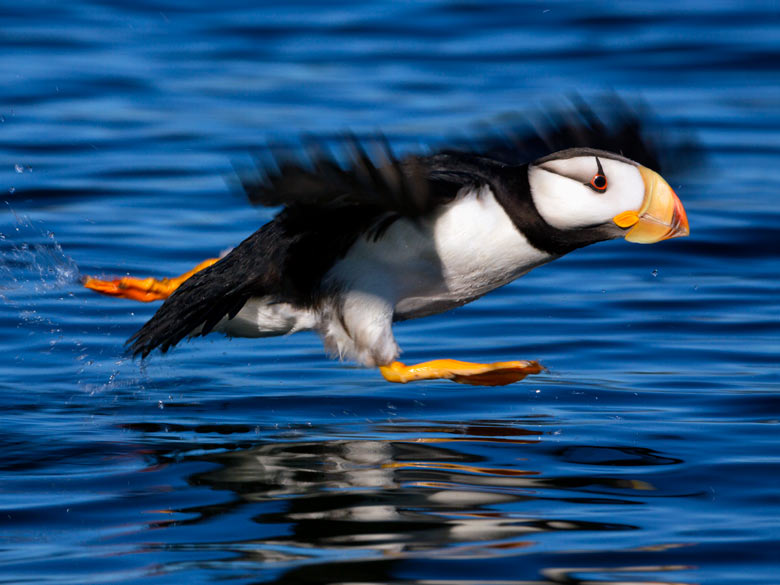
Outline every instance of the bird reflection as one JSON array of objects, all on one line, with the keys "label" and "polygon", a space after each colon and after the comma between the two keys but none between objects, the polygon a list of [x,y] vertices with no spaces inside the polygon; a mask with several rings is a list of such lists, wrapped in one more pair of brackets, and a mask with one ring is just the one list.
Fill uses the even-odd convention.
[{"label": "bird reflection", "polygon": [[[248,563],[254,566],[285,568],[277,583],[345,581],[343,571],[353,571],[354,580],[387,581],[402,562],[411,559],[487,559],[516,555],[536,544],[541,533],[575,531],[625,531],[639,529],[631,525],[555,517],[540,518],[538,501],[584,502],[570,492],[589,490],[589,499],[611,504],[638,503],[630,497],[653,489],[648,482],[619,477],[550,477],[528,464],[541,441],[539,432],[507,425],[505,421],[479,421],[469,425],[441,423],[399,429],[397,424],[374,428],[370,436],[400,437],[395,439],[271,440],[216,453],[198,452],[191,459],[215,464],[214,468],[191,475],[188,483],[232,494],[231,501],[176,510],[180,519],[155,523],[158,528],[197,523],[234,522],[239,518],[242,528],[220,533],[240,536],[234,541],[210,545],[231,553],[230,563]],[[535,568],[530,573],[543,581],[500,581],[508,583],[619,583],[612,572],[604,582],[588,572],[602,570]],[[486,447],[512,453],[499,463],[484,456]],[[441,580],[440,583],[469,583],[478,581]],[[159,463],[171,457],[161,452]],[[645,582],[633,575],[633,583]]]}]

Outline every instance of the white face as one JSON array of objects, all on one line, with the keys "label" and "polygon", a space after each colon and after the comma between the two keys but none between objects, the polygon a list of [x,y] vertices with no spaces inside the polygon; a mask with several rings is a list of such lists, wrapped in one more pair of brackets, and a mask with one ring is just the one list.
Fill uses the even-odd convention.
[{"label": "white face", "polygon": [[569,229],[612,224],[615,216],[628,210],[639,211],[644,199],[645,185],[636,163],[622,158],[609,158],[617,155],[593,150],[578,149],[578,151],[562,151],[539,160],[529,166],[529,180],[533,201],[542,218],[551,226],[561,229]]}]

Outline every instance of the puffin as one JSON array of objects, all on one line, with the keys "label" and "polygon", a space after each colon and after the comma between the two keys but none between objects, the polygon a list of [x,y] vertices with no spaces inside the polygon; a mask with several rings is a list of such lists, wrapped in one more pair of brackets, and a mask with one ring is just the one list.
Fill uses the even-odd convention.
[{"label": "puffin", "polygon": [[393,323],[436,314],[464,305],[576,249],[618,237],[644,245],[690,234],[685,208],[668,182],[660,175],[661,153],[675,154],[648,136],[643,116],[624,104],[601,115],[584,103],[541,120],[524,117],[523,122],[460,144],[397,157],[384,136],[342,136],[335,145],[310,136],[293,152],[270,151],[265,160],[236,171],[236,181],[253,205],[281,208],[272,219],[222,257],[209,259],[177,278],[85,278],[83,286],[103,294],[143,301],[165,300],[158,310],[128,341],[132,354],[146,358],[155,348],[164,353],[185,338],[219,332],[232,337],[270,337],[315,330],[330,355],[374,368],[389,382],[440,379],[475,385],[505,385],[545,369],[535,360],[519,360],[482,364],[442,358],[408,366],[398,360],[401,350],[393,334]]}]

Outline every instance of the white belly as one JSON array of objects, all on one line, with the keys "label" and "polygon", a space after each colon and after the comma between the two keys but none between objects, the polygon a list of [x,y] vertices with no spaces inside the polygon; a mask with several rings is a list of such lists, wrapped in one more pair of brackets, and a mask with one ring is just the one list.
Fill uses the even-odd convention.
[{"label": "white belly", "polygon": [[317,319],[314,311],[294,306],[288,303],[270,303],[269,297],[252,297],[241,309],[233,319],[223,318],[213,330],[235,337],[267,337],[288,334],[303,330],[314,328],[317,323]]}]

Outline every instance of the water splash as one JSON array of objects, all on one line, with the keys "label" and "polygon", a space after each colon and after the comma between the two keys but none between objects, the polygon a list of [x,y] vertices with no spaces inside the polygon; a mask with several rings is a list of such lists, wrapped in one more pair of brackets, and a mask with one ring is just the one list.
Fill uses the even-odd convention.
[{"label": "water splash", "polygon": [[41,223],[23,215],[17,215],[11,211],[14,222],[0,229],[0,296],[6,300],[9,292],[27,292],[38,293],[62,288],[77,281],[79,273],[76,262],[63,251],[54,234]]},{"label": "water splash", "polygon": [[65,288],[77,281],[79,271],[74,260],[65,254],[53,233],[40,222],[16,214],[9,208],[12,223],[0,224],[0,297],[5,305],[3,313],[15,313],[18,325],[32,334],[37,344],[46,344],[38,351],[51,352],[64,336],[62,323],[51,317],[52,295],[61,295]]},{"label": "water splash", "polygon": [[67,314],[72,316],[83,310],[74,291],[80,289],[80,272],[74,259],[65,253],[52,231],[42,222],[25,215],[19,215],[9,208],[9,213],[0,224],[0,297],[5,303],[5,311],[14,315],[19,327],[31,333],[26,347],[34,354],[52,359],[52,353],[73,356],[69,369],[63,364],[62,372],[67,372],[84,395],[93,396],[126,394],[134,395],[144,390],[143,375],[139,378],[137,366],[131,361],[117,356],[122,349],[86,342],[61,319],[63,302],[68,304]]}]

